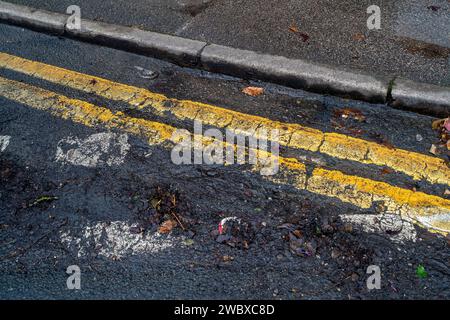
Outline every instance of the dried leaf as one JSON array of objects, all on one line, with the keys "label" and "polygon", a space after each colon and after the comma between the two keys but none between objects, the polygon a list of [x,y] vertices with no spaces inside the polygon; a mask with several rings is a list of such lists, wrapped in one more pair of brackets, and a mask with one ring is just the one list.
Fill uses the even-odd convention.
[{"label": "dried leaf", "polygon": [[301,238],[302,236],[302,234],[300,230],[296,230],[292,232],[297,238]]},{"label": "dried leaf", "polygon": [[450,131],[450,118],[446,118],[448,119],[445,119],[445,121],[443,125],[446,130],[449,131]]},{"label": "dried leaf", "polygon": [[171,232],[174,227],[177,226],[177,222],[173,220],[166,220],[159,228],[158,232],[164,234]]},{"label": "dried leaf", "polygon": [[365,38],[364,34],[360,33],[357,33],[353,35],[353,40],[357,41],[361,41],[365,40]]},{"label": "dried leaf", "polygon": [[259,87],[247,87],[243,89],[242,92],[250,96],[258,96],[263,94],[264,93],[264,89]]},{"label": "dried leaf", "polygon": [[300,32],[297,26],[293,24],[289,27],[289,29],[290,31],[295,33],[299,33]]}]

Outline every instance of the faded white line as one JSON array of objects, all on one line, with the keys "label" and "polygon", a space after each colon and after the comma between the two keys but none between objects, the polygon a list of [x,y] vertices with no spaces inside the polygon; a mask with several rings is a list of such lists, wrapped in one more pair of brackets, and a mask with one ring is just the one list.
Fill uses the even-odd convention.
[{"label": "faded white line", "polygon": [[105,165],[110,166],[114,166],[122,164],[130,149],[130,145],[128,142],[128,134],[118,134],[110,132],[105,132],[103,133],[94,134],[83,140],[76,137],[68,137],[58,142],[56,154],[56,161],[61,162],[64,164],[70,163],[69,164],[87,167],[96,167]]},{"label": "faded white line", "polygon": [[148,234],[136,234],[132,232],[133,225],[122,221],[114,221],[112,222],[100,222],[90,225],[84,226],[80,229],[76,229],[69,231],[61,231],[60,236],[61,242],[66,246],[69,251],[73,252],[79,257],[92,256],[93,252],[98,255],[113,259],[140,254],[151,254],[157,253],[172,247],[176,244],[182,245],[183,241],[170,235],[163,235],[158,233]]},{"label": "faded white line", "polygon": [[404,220],[398,215],[394,214],[344,214],[339,216],[344,222],[349,223],[367,233],[375,233],[384,236],[397,243],[411,242],[415,242],[417,238],[416,229],[412,223]]}]

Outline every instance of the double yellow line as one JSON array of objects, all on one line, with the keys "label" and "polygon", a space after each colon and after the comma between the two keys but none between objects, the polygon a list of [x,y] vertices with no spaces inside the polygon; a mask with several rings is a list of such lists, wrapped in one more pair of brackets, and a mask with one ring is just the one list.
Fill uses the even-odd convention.
[{"label": "double yellow line", "polygon": [[[66,86],[112,100],[124,102],[137,109],[145,109],[162,117],[173,116],[179,119],[197,120],[210,125],[258,137],[262,134],[277,128],[280,133],[280,144],[289,147],[323,153],[337,158],[388,167],[408,175],[415,179],[423,179],[433,183],[450,184],[450,172],[443,160],[435,157],[400,149],[392,150],[380,144],[335,133],[328,133],[296,124],[284,123],[257,116],[245,114],[215,106],[192,101],[172,99],[145,89],[131,86],[2,53],[0,53],[0,67],[5,68],[54,83]],[[288,184],[300,189],[326,196],[336,198],[361,208],[368,209],[381,202],[387,211],[399,214],[404,218],[423,225],[432,230],[446,234],[450,231],[450,200],[420,192],[416,192],[369,179],[348,175],[338,171],[316,168],[309,175],[306,171],[306,166],[296,159],[279,157],[281,173],[267,178],[277,183]],[[115,128],[145,138],[150,145],[173,143],[173,134],[177,128],[162,123],[136,118],[82,101],[73,99],[36,87],[0,77],[0,95],[6,98],[52,114],[58,117],[88,126],[100,125],[111,129]]]}]

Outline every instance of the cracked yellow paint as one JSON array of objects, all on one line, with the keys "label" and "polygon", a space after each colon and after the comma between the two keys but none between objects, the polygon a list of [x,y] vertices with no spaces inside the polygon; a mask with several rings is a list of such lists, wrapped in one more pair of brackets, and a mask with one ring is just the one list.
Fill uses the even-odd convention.
[{"label": "cracked yellow paint", "polygon": [[[450,201],[436,196],[404,189],[381,182],[355,176],[347,175],[339,171],[316,168],[311,174],[307,174],[305,165],[296,159],[277,157],[281,170],[277,175],[263,177],[275,183],[289,185],[301,190],[305,190],[317,194],[338,199],[343,202],[349,203],[363,209],[368,209],[380,203],[384,206],[386,211],[399,214],[404,218],[428,228],[433,231],[448,235],[450,231]],[[0,77],[0,96],[29,106],[35,109],[48,112],[55,116],[91,127],[98,125],[123,131],[140,136],[146,139],[150,145],[160,145],[167,147],[166,141],[179,142],[173,135],[177,128],[161,123],[138,118],[129,117],[120,112],[113,112],[109,109],[78,100],[69,98],[40,88]],[[272,156],[268,152],[257,150],[257,158],[266,158]],[[209,138],[200,136],[201,141],[206,145],[217,142]],[[236,146],[221,142],[224,148],[236,148]],[[253,171],[258,170],[258,165],[253,167]]]},{"label": "cracked yellow paint", "polygon": [[450,185],[450,170],[442,159],[418,153],[400,149],[392,149],[376,143],[336,133],[325,133],[319,130],[303,126],[298,124],[284,123],[253,115],[246,114],[194,101],[171,99],[163,95],[154,93],[148,90],[127,85],[61,68],[21,58],[4,53],[0,53],[0,67],[6,68],[55,83],[61,84],[79,90],[95,94],[108,99],[125,102],[139,109],[148,109],[159,115],[171,114],[179,119],[199,120],[206,124],[239,132],[253,135],[258,139],[262,132],[276,129],[280,131],[280,145],[315,152],[320,152],[336,158],[389,167],[395,170],[406,174],[417,180],[424,179],[432,183],[438,183]]}]

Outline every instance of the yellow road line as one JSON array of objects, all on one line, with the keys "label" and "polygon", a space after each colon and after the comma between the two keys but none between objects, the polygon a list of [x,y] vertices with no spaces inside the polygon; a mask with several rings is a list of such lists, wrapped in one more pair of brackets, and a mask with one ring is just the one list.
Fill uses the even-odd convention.
[{"label": "yellow road line", "polygon": [[303,126],[298,124],[284,123],[257,116],[242,113],[202,103],[185,100],[171,99],[163,95],[154,93],[145,89],[131,86],[57,67],[21,58],[4,53],[0,53],[0,67],[9,69],[52,82],[97,95],[112,100],[126,102],[139,109],[148,108],[157,114],[162,115],[171,114],[179,119],[197,120],[210,125],[252,135],[258,138],[261,134],[277,128],[280,133],[280,144],[288,147],[323,153],[336,158],[389,167],[395,170],[406,174],[417,180],[424,179],[432,183],[438,183],[450,185],[450,171],[443,159],[401,149],[392,149],[376,143],[336,133],[325,133],[319,130]]},{"label": "yellow road line", "polygon": [[[300,190],[307,190],[313,193],[335,198],[367,210],[377,204],[381,204],[385,207],[385,211],[398,214],[404,218],[425,226],[431,230],[445,234],[450,233],[450,201],[436,196],[404,189],[381,182],[355,176],[347,175],[338,171],[316,168],[311,174],[307,174],[305,165],[295,159],[279,157],[281,173],[266,177],[276,183],[291,185]],[[162,144],[167,147],[164,143],[169,141],[180,142],[172,137],[177,128],[160,123],[126,116],[120,112],[113,112],[106,108],[95,106],[86,102],[69,98],[43,89],[0,77],[0,96],[29,106],[35,109],[49,112],[55,116],[88,126],[101,125],[108,128],[117,129],[144,137],[150,145]],[[208,142],[208,137],[203,139]],[[225,143],[223,147],[229,147]]]}]

